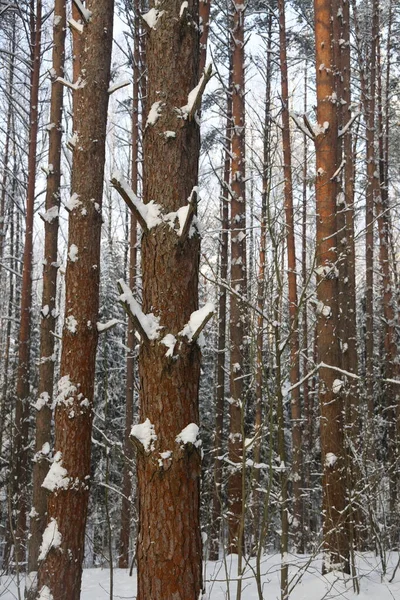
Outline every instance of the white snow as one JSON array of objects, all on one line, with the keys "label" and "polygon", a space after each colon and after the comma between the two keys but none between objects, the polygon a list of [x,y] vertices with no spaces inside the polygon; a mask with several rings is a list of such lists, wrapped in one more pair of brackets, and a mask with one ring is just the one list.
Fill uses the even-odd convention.
[{"label": "white snow", "polygon": [[120,323],[121,323],[121,321],[115,318],[114,318],[104,323],[97,322],[97,329],[99,333],[106,331],[111,328]]},{"label": "white snow", "polygon": [[166,130],[163,134],[166,139],[172,139],[176,138],[176,131]]},{"label": "white snow", "polygon": [[42,215],[43,220],[44,220],[49,223],[51,223],[57,218],[59,214],[59,210],[57,206],[54,206],[49,209],[43,214]]},{"label": "white snow", "polygon": [[131,436],[137,439],[143,446],[146,452],[154,449],[154,443],[157,439],[155,432],[154,426],[148,418],[141,424],[133,425],[131,429]]},{"label": "white snow", "polygon": [[184,12],[184,11],[188,9],[188,1],[186,0],[184,0],[181,5],[180,10],[180,16],[181,18]]},{"label": "white snow", "polygon": [[118,282],[123,292],[119,297],[120,300],[128,305],[131,312],[138,320],[149,340],[154,340],[159,337],[159,333],[162,328],[159,323],[159,317],[157,317],[152,313],[144,314],[139,304],[135,299],[130,289],[124,280],[120,279]]},{"label": "white snow", "polygon": [[73,193],[68,201],[65,205],[67,209],[71,211],[75,208],[79,207],[82,203],[79,199],[79,195],[77,193]]},{"label": "white snow", "polygon": [[332,391],[336,394],[340,393],[341,390],[344,385],[344,383],[343,381],[339,379],[335,379],[332,386]]},{"label": "white snow", "polygon": [[142,15],[142,17],[150,28],[155,29],[158,21],[164,13],[166,11],[162,11],[155,9],[157,8],[152,8],[146,13]]},{"label": "white snow", "polygon": [[68,256],[70,260],[70,261],[75,262],[78,260],[78,248],[75,244],[71,244],[70,248],[69,249]]},{"label": "white snow", "polygon": [[184,115],[185,119],[189,114],[193,112],[200,90],[203,85],[205,74],[203,73],[197,86],[190,91],[188,95],[187,104],[181,107],[180,112]]},{"label": "white snow", "polygon": [[161,343],[167,347],[168,349],[166,353],[165,354],[166,357],[172,357],[177,340],[175,336],[171,334],[168,334],[162,338]]},{"label": "white snow", "polygon": [[120,82],[119,82],[108,88],[108,92],[110,95],[119,89],[120,89],[127,86],[131,84],[130,80],[124,80]]},{"label": "white snow", "polygon": [[40,411],[45,405],[49,403],[50,397],[48,393],[49,392],[42,392],[39,396],[35,403],[33,405],[36,410]]},{"label": "white snow", "polygon": [[38,558],[39,562],[40,561],[44,560],[51,548],[56,548],[60,547],[62,540],[61,534],[58,529],[57,521],[55,519],[51,519],[46,528],[43,534],[42,543],[40,547],[40,552]]},{"label": "white snow", "polygon": [[112,174],[112,179],[116,180],[137,210],[145,223],[148,229],[150,229],[162,223],[162,220],[160,214],[160,206],[153,201],[151,201],[145,204],[139,200],[132,190],[129,185],[124,179],[119,171],[114,171]]},{"label": "white snow", "polygon": [[77,329],[78,323],[76,319],[73,315],[69,315],[65,320],[65,327],[72,333],[76,333]]},{"label": "white snow", "polygon": [[[356,552],[356,561],[361,587],[360,596],[353,592],[351,578],[336,572],[321,576],[322,554],[315,556],[289,554],[285,559],[289,567],[289,580],[293,586],[289,600],[332,600],[336,598],[342,600],[394,600],[400,598],[400,574],[398,570],[393,582],[389,583],[398,559],[398,552],[388,553],[387,575],[383,576],[379,558],[372,553],[361,554]],[[204,581],[208,600],[227,600],[229,590],[231,599],[236,597],[237,579],[237,555],[228,555],[225,560],[209,561],[204,564]],[[110,600],[109,588],[110,570],[105,568],[92,568],[83,570],[81,600]],[[264,597],[273,600],[280,597],[280,568],[281,562],[279,554],[268,554],[261,557],[261,574]],[[133,568],[133,575],[129,577],[129,569],[114,568],[114,598],[135,598],[137,586],[137,571]],[[256,561],[251,558],[244,571],[242,600],[259,600],[254,572]],[[16,574],[2,576],[0,580],[1,600],[15,600],[18,596]],[[51,595],[39,595],[38,600],[52,600]],[[23,581],[21,587],[21,597],[23,597]],[[46,594],[51,594],[47,587]]]},{"label": "white snow", "polygon": [[331,452],[327,452],[325,456],[325,466],[329,467],[333,467],[337,461],[337,456],[333,453]]},{"label": "white snow", "polygon": [[199,445],[197,440],[199,432],[199,426],[194,423],[190,423],[176,436],[175,441],[179,444],[185,445],[189,443]]},{"label": "white snow", "polygon": [[53,596],[51,593],[50,589],[46,585],[41,587],[37,600],[53,600]]},{"label": "white snow", "polygon": [[60,378],[58,382],[58,394],[55,401],[55,404],[61,403],[61,402],[67,405],[73,403],[73,396],[76,392],[77,388],[70,380],[69,374]]},{"label": "white snow", "polygon": [[155,124],[161,114],[162,110],[163,103],[161,101],[157,101],[152,104],[146,122],[146,127],[150,126]]},{"label": "white snow", "polygon": [[215,305],[210,302],[205,304],[205,306],[193,312],[190,317],[189,321],[179,333],[179,335],[188,337],[187,338],[191,341],[198,330],[207,318],[210,315],[214,314],[215,310]]},{"label": "white snow", "polygon": [[42,484],[42,487],[50,491],[53,491],[57,489],[67,489],[69,485],[70,481],[67,470],[62,466],[62,456],[61,452],[57,452],[54,458],[51,466]]}]

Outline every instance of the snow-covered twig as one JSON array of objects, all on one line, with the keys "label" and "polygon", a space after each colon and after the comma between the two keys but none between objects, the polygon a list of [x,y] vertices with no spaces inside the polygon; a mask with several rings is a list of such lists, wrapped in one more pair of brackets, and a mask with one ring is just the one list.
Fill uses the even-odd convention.
[{"label": "snow-covered twig", "polygon": [[118,172],[114,172],[111,179],[111,183],[118,192],[131,211],[136,217],[140,225],[144,231],[148,231],[148,228],[146,220],[142,212],[140,204],[143,204],[137,197],[131,189],[127,183]]},{"label": "snow-covered twig", "polygon": [[190,92],[188,96],[188,100],[187,104],[180,109],[183,115],[190,121],[194,118],[196,111],[200,108],[202,96],[204,92],[206,86],[212,75],[212,66],[210,63],[206,68],[197,86]]},{"label": "snow-covered twig", "polygon": [[99,333],[104,333],[118,324],[119,324],[123,323],[119,320],[114,318],[108,321],[109,322],[103,323],[97,322],[97,329]]},{"label": "snow-covered twig", "polygon": [[195,212],[197,201],[197,187],[194,187],[189,198],[188,203],[188,208],[187,213],[180,237],[179,241],[182,245],[186,241],[188,237]]},{"label": "snow-covered twig", "polygon": [[179,335],[187,337],[190,342],[195,342],[204,328],[215,312],[215,306],[211,303],[207,303],[204,307],[192,313],[188,322],[179,334]]},{"label": "snow-covered twig", "polygon": [[148,343],[152,340],[159,338],[159,332],[162,328],[159,324],[159,319],[152,314],[145,314],[142,310],[139,304],[133,296],[132,292],[127,284],[121,278],[117,283],[120,294],[119,301],[131,319],[139,333],[143,341]]},{"label": "snow-covered twig", "polygon": [[109,87],[108,92],[109,95],[113,94],[116,91],[120,89],[129,85],[130,85],[130,81],[129,80],[125,80],[121,82]]},{"label": "snow-covered twig", "polygon": [[347,124],[346,124],[341,128],[339,129],[338,136],[339,138],[346,134],[349,129],[357,119],[358,118],[361,116],[361,112],[360,111],[356,113],[350,118],[350,119]]}]

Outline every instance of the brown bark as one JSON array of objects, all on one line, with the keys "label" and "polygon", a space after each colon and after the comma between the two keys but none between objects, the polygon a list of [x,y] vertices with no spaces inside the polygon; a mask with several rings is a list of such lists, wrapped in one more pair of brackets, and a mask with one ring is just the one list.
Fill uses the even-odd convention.
[{"label": "brown bark", "polygon": [[226,287],[228,275],[229,209],[229,198],[230,166],[232,119],[232,88],[230,84],[227,93],[226,124],[224,166],[224,178],[221,188],[221,224],[220,247],[220,279],[223,284],[219,291],[218,318],[218,346],[217,369],[216,404],[214,447],[214,485],[212,505],[211,528],[211,536],[209,560],[219,560],[219,543],[221,519],[221,503],[223,468],[223,463],[221,459],[225,396],[226,331],[227,323],[227,294]]},{"label": "brown bark", "polygon": [[374,431],[374,297],[374,210],[379,191],[378,186],[378,180],[375,176],[377,169],[377,164],[375,154],[375,118],[376,96],[376,62],[378,27],[378,0],[373,0],[372,10],[373,14],[369,68],[369,86],[368,93],[365,93],[364,106],[366,114],[366,150],[367,172],[366,207],[366,219],[365,223],[366,235],[366,248],[365,253],[366,275],[365,308],[365,354],[367,407],[368,411],[367,436],[367,455],[370,461],[374,461],[375,454]]},{"label": "brown bark", "polygon": [[339,42],[334,39],[335,21],[338,17],[337,8],[328,0],[314,0],[315,20],[315,33],[318,130],[315,139],[317,177],[316,184],[317,239],[316,244],[318,360],[330,366],[319,369],[319,394],[321,414],[321,448],[323,471],[323,516],[324,550],[323,573],[334,569],[349,572],[349,544],[346,527],[346,480],[343,433],[343,400],[341,389],[343,383],[335,368],[340,367],[338,292],[336,216],[336,200],[338,189],[336,177],[338,168],[338,120],[336,103],[332,101],[336,97],[335,80],[334,44]]},{"label": "brown bark", "polygon": [[242,472],[243,444],[242,434],[245,402],[244,394],[245,356],[246,352],[245,333],[245,306],[237,294],[245,298],[247,291],[246,268],[245,161],[245,107],[244,38],[244,13],[245,5],[235,5],[233,13],[232,46],[232,112],[233,122],[232,145],[231,180],[232,197],[231,202],[231,286],[235,293],[230,296],[230,335],[231,345],[230,368],[230,389],[228,454],[231,465],[228,482],[228,505],[229,551],[238,554],[243,542],[241,527],[243,513]]},{"label": "brown bark", "polygon": [[260,470],[258,466],[261,461],[261,454],[263,427],[264,374],[267,369],[264,363],[264,318],[262,314],[265,306],[267,229],[267,207],[270,190],[271,168],[270,157],[271,121],[271,75],[272,15],[269,11],[268,20],[268,31],[266,77],[265,112],[264,118],[263,145],[262,195],[261,202],[259,264],[257,287],[257,305],[259,312],[257,319],[256,348],[255,402],[254,449],[254,457],[255,467],[253,477],[254,481],[253,488],[254,539],[253,544],[255,551],[257,544],[264,543],[260,536],[260,530],[262,509],[259,489],[260,483]]},{"label": "brown bark", "polygon": [[[279,15],[281,87],[283,108],[282,113],[282,129],[284,185],[284,203],[286,226],[286,241],[287,251],[290,333],[290,383],[293,387],[300,381],[300,354],[298,308],[295,238],[294,226],[291,151],[288,80],[285,5],[284,0],[278,0]],[[303,522],[302,491],[302,450],[300,386],[296,386],[291,393],[292,436],[292,471],[291,475],[293,491],[293,522],[292,522],[294,542],[297,552],[303,552],[303,542],[302,538]]]},{"label": "brown bark", "polygon": [[113,21],[113,2],[106,0],[88,0],[84,7],[91,12],[90,20],[84,23],[79,55],[80,75],[85,84],[74,90],[74,114],[73,129],[80,140],[73,153],[72,190],[76,200],[69,217],[68,257],[66,275],[66,300],[61,363],[55,418],[55,450],[58,466],[65,470],[63,479],[50,488],[48,503],[48,527],[57,528],[62,540],[54,536],[49,548],[42,545],[39,569],[39,591],[46,585],[55,600],[79,600],[80,592],[90,477],[90,463],[95,361],[98,334],[96,325],[98,316],[101,214],[105,152],[105,144]]},{"label": "brown bark", "polygon": [[31,324],[32,288],[33,219],[34,215],[36,164],[38,121],[38,105],[41,38],[41,15],[42,7],[41,0],[31,0],[30,6],[31,38],[31,53],[30,122],[30,129],[28,155],[28,177],[25,222],[25,239],[22,280],[17,382],[16,387],[16,405],[14,429],[14,441],[15,463],[14,479],[16,487],[16,504],[15,559],[18,564],[25,561],[27,517],[28,454],[28,431],[30,380],[30,346]]},{"label": "brown bark", "polygon": [[[123,475],[121,513],[121,525],[119,543],[119,568],[129,568],[129,544],[131,527],[132,485],[132,461],[134,457],[133,447],[130,438],[130,431],[133,423],[134,407],[135,363],[134,353],[136,342],[134,325],[129,318],[128,323],[127,345],[128,349],[127,357],[125,426],[124,449],[125,461]],[[134,31],[133,76],[132,136],[131,177],[131,189],[137,196],[138,192],[139,129],[139,96],[140,68],[139,11],[138,0],[135,0]],[[136,286],[137,266],[137,220],[134,214],[131,214],[129,247],[129,285],[131,290],[135,290]]]},{"label": "brown bark", "polygon": [[[180,333],[198,306],[198,281],[199,237],[196,231],[183,238],[168,223],[160,223],[142,232],[143,312],[157,315],[163,329],[157,340],[142,341],[139,358],[140,392],[140,422],[148,420],[155,426],[152,443],[146,448],[137,440],[137,462],[139,505],[139,526],[137,550],[138,572],[138,600],[198,600],[202,587],[202,553],[199,518],[199,492],[201,461],[198,444],[180,441],[178,435],[189,425],[199,423],[198,394],[200,367],[200,352],[197,344]],[[155,28],[149,29],[146,42],[146,59],[148,70],[148,112],[151,116],[158,105],[159,118],[148,122],[144,134],[144,203],[156,202],[163,214],[174,212],[186,206],[198,181],[199,126],[188,110],[178,110],[188,104],[188,95],[198,84],[199,44],[197,30],[193,25],[198,23],[198,0],[190,0],[181,14],[181,0],[172,0],[159,15]],[[166,347],[161,341],[167,333],[178,338],[172,356],[166,356]],[[164,135],[166,131],[174,132],[176,137]]]},{"label": "brown bark", "polygon": [[[48,170],[45,209],[45,238],[40,343],[40,355],[37,409],[36,419],[35,456],[33,471],[33,499],[30,523],[30,531],[28,565],[28,574],[38,571],[38,561],[39,549],[47,518],[47,495],[45,490],[41,487],[49,467],[49,456],[51,437],[51,408],[53,392],[55,357],[54,353],[55,339],[53,334],[56,322],[57,249],[58,235],[58,215],[60,204],[60,186],[61,174],[60,170],[62,134],[63,86],[54,80],[58,77],[63,77],[64,65],[64,51],[66,19],[65,0],[56,0],[54,10],[56,17],[53,27],[53,63],[54,75],[51,93]],[[36,591],[35,575],[30,575],[31,587],[26,598],[34,598]]]},{"label": "brown bark", "polygon": [[208,39],[209,35],[209,24],[210,14],[211,0],[199,0],[199,19],[201,35],[200,38],[200,56],[199,71],[201,75],[206,66],[207,48]]}]

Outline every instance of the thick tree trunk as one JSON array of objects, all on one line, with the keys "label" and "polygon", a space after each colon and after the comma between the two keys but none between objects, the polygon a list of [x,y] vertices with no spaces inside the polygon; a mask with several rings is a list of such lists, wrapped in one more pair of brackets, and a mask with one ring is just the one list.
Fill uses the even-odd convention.
[{"label": "thick tree trunk", "polygon": [[37,143],[38,123],[38,104],[41,42],[41,18],[42,4],[40,0],[30,2],[31,20],[31,67],[30,112],[29,120],[30,126],[28,157],[28,177],[25,222],[25,242],[23,260],[19,340],[17,381],[16,390],[16,403],[14,441],[15,469],[14,473],[16,510],[15,553],[15,561],[20,564],[25,562],[26,548],[28,465],[28,433],[30,378],[30,347],[31,325],[32,287],[33,233],[33,228],[35,193]]},{"label": "thick tree trunk", "polygon": [[146,44],[146,59],[148,70],[148,117],[144,135],[144,204],[155,202],[163,218],[147,219],[142,241],[143,312],[156,315],[150,319],[153,325],[158,321],[163,330],[146,337],[143,333],[139,359],[141,427],[132,431],[138,448],[137,460],[139,504],[139,528],[137,550],[138,572],[138,600],[198,600],[202,587],[202,552],[199,516],[199,491],[201,467],[199,444],[195,439],[199,420],[198,395],[200,368],[200,351],[186,326],[198,306],[198,281],[199,239],[194,220],[191,227],[176,229],[179,210],[189,216],[188,199],[196,201],[197,191],[199,148],[199,128],[194,113],[200,104],[200,92],[189,95],[198,85],[199,44],[198,35],[198,0],[190,0],[182,11],[180,0],[171,0],[160,12],[151,4],[155,22],[148,32]]},{"label": "thick tree trunk", "polygon": [[28,565],[29,580],[31,585],[28,589],[27,598],[34,598],[36,593],[36,573],[38,569],[38,555],[47,518],[47,493],[41,486],[48,471],[51,436],[51,426],[55,357],[54,353],[55,341],[54,335],[56,319],[56,303],[58,220],[60,199],[62,124],[63,86],[54,80],[58,77],[63,77],[64,65],[64,53],[66,18],[65,0],[56,0],[53,36],[53,80],[51,96],[49,139],[49,161],[44,219],[45,223],[45,239],[41,320],[39,376],[36,421],[35,456],[33,471],[33,501],[30,519],[30,531]]},{"label": "thick tree trunk", "polygon": [[[286,225],[286,237],[288,269],[289,312],[290,324],[290,383],[293,387],[300,381],[300,355],[299,332],[298,305],[295,238],[293,210],[293,198],[291,152],[288,79],[285,4],[284,0],[279,0],[280,61],[282,101],[283,105],[282,116],[282,128],[284,185],[284,202]],[[304,548],[302,536],[303,532],[302,481],[302,447],[300,386],[296,385],[291,394],[292,440],[292,450],[293,460],[291,477],[293,490],[293,519],[292,524],[295,548],[299,552],[303,552]]]},{"label": "thick tree trunk", "polygon": [[340,41],[334,39],[335,21],[338,17],[334,4],[327,0],[314,0],[315,20],[316,77],[317,89],[317,112],[318,128],[315,138],[317,177],[316,186],[317,240],[316,250],[318,359],[326,365],[319,369],[319,392],[321,415],[321,447],[323,471],[324,556],[323,573],[334,569],[349,572],[349,541],[347,535],[346,469],[344,450],[343,425],[343,403],[342,388],[344,383],[335,369],[340,366],[338,291],[336,201],[337,197],[338,118],[337,114],[335,80],[334,47]]},{"label": "thick tree trunk", "polygon": [[80,80],[75,81],[73,129],[79,141],[74,148],[72,176],[72,198],[69,221],[68,254],[66,277],[66,300],[61,363],[61,375],[56,402],[55,427],[55,459],[44,485],[50,492],[48,503],[48,521],[39,555],[39,591],[51,593],[53,600],[79,600],[81,582],[90,478],[91,433],[92,426],[95,361],[98,334],[97,329],[99,289],[101,215],[105,153],[105,144],[113,23],[113,2],[108,0],[89,0],[85,5],[86,15],[81,15],[84,22],[80,43],[80,54],[76,64],[80,65]]},{"label": "thick tree trunk", "polygon": [[245,169],[245,105],[244,32],[245,4],[236,4],[233,11],[232,48],[232,112],[233,122],[232,145],[231,180],[232,195],[231,202],[231,285],[233,292],[230,298],[230,337],[231,345],[230,368],[230,396],[229,415],[230,419],[228,445],[229,460],[231,465],[228,482],[228,521],[229,533],[228,548],[231,553],[240,553],[243,542],[242,530],[243,506],[242,479],[243,439],[242,435],[245,403],[244,392],[245,392],[244,379],[246,363],[245,323],[246,307],[240,297],[245,297],[247,293],[246,260]]},{"label": "thick tree trunk", "polygon": [[[123,475],[121,513],[121,525],[119,543],[119,568],[129,568],[129,544],[131,528],[132,484],[132,461],[134,457],[134,449],[130,437],[130,431],[133,423],[134,407],[135,363],[134,353],[136,342],[134,323],[128,317],[128,326],[127,343],[128,351],[127,358],[125,426],[124,451],[125,459]],[[134,27],[133,79],[132,133],[131,180],[131,187],[134,194],[138,195],[139,128],[139,84],[141,73],[140,67],[139,12],[138,0],[135,0]],[[131,214],[129,249],[129,285],[131,290],[135,290],[136,286],[137,266],[137,220],[135,215]]]}]

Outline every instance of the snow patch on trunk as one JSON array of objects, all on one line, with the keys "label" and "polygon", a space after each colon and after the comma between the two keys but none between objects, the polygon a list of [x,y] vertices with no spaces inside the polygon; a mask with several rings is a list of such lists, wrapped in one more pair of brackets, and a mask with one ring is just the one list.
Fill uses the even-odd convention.
[{"label": "snow patch on trunk", "polygon": [[62,536],[58,529],[57,521],[53,518],[48,524],[43,534],[42,541],[40,548],[40,552],[38,558],[39,562],[45,559],[51,548],[59,548],[61,544],[62,540]]}]

